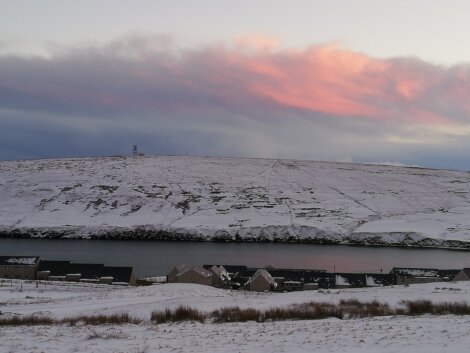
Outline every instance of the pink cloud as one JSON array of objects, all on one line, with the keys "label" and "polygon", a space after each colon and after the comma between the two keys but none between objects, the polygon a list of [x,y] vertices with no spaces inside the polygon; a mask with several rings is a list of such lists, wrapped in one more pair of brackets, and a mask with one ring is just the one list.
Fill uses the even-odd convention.
[{"label": "pink cloud", "polygon": [[166,58],[175,62],[164,64],[171,68],[172,78],[187,89],[201,91],[228,104],[259,101],[288,109],[298,109],[349,118],[357,117],[376,120],[403,123],[461,123],[469,118],[455,112],[466,114],[470,113],[470,69],[463,65],[447,68],[431,64],[415,58],[380,59],[332,45],[318,45],[302,50],[282,50],[278,47],[255,37],[252,42],[260,41],[259,45],[246,44],[248,50],[243,50],[241,42],[230,48],[219,46],[181,52],[178,58]]},{"label": "pink cloud", "polygon": [[51,109],[60,104],[99,110],[140,110],[158,113],[175,112],[190,114],[195,111],[205,113],[214,109],[235,112],[241,109],[248,114],[269,116],[269,110],[289,109],[293,111],[301,110],[316,116],[332,115],[346,119],[364,119],[402,124],[470,124],[470,67],[466,65],[443,67],[414,58],[401,58],[381,59],[333,45],[317,45],[301,50],[281,49],[276,39],[256,35],[239,39],[231,46],[208,46],[197,49],[155,49],[155,43],[146,48],[146,41],[135,41],[128,45],[124,44],[74,51],[37,63],[32,59],[0,60],[0,68],[5,74],[0,75],[0,89],[10,105],[19,105],[31,98],[30,106]]}]

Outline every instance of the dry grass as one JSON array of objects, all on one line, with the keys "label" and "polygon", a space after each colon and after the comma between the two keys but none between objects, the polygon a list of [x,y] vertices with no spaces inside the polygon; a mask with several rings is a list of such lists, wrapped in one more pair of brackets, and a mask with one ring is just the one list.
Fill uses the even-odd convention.
[{"label": "dry grass", "polygon": [[[151,312],[151,322],[158,324],[173,322],[195,321],[203,323],[207,321],[217,323],[253,321],[257,322],[291,320],[313,320],[329,318],[343,319],[401,315],[410,316],[425,315],[429,314],[434,315],[470,315],[470,305],[466,302],[448,302],[434,303],[428,300],[403,301],[400,308],[392,308],[387,304],[376,301],[364,302],[355,299],[341,300],[338,304],[328,303],[310,302],[284,307],[277,307],[261,310],[252,308],[228,307],[205,313],[187,306],[180,306],[173,310],[169,309]],[[106,325],[139,324],[143,321],[126,313],[106,315],[102,314],[89,316],[85,315],[61,319],[55,319],[47,316],[29,315],[0,315],[0,326],[54,325],[67,324],[73,326],[78,324],[89,325]],[[107,338],[98,335],[89,338]]]},{"label": "dry grass", "polygon": [[258,310],[252,308],[242,309],[237,306],[233,307],[228,307],[212,311],[209,316],[215,323],[229,322],[262,321],[262,313]]},{"label": "dry grass", "polygon": [[109,315],[101,314],[89,316],[85,315],[75,317],[67,318],[60,320],[60,322],[74,326],[79,323],[86,325],[97,325],[112,324],[116,325],[127,324],[139,324],[143,320],[133,317],[127,313],[120,313],[118,314],[111,314]]},{"label": "dry grass", "polygon": [[418,300],[416,301],[406,301],[402,302],[406,307],[407,315],[413,315],[411,316],[428,314],[437,315],[455,314],[456,315],[470,315],[470,305],[466,302],[447,302],[433,303],[428,300]]},{"label": "dry grass", "polygon": [[161,311],[155,311],[151,313],[151,321],[157,323],[177,322],[186,321],[195,321],[203,323],[206,319],[206,315],[202,313],[196,309],[191,308],[187,306],[180,306],[173,310],[167,309]]},{"label": "dry grass", "polygon": [[12,316],[0,317],[0,326],[23,326],[46,325],[51,325],[56,323],[56,320],[50,317],[45,317],[33,315],[28,315],[24,316],[18,315],[14,315]]}]

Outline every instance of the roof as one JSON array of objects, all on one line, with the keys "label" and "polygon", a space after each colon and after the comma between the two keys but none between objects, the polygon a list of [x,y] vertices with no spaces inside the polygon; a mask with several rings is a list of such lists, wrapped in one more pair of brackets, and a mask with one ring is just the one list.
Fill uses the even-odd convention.
[{"label": "roof", "polygon": [[340,275],[336,275],[335,278],[335,283],[337,286],[340,285],[345,286],[349,286],[350,284],[347,279]]},{"label": "roof", "polygon": [[409,276],[434,277],[438,277],[439,270],[438,269],[428,268],[398,268],[394,267],[390,273],[395,275],[404,276]]},{"label": "roof", "polygon": [[209,277],[213,275],[213,273],[207,270],[202,267],[197,266],[193,266],[193,267],[186,268],[186,269],[178,274],[177,273],[177,277],[178,277],[188,272],[193,271],[199,274],[204,277]]},{"label": "roof", "polygon": [[222,280],[230,280],[230,276],[226,269],[222,266],[213,265],[210,269],[211,272],[215,275]]},{"label": "roof", "polygon": [[0,256],[0,265],[3,266],[16,266],[23,265],[28,266],[35,265],[39,262],[40,258],[41,257],[35,256]]},{"label": "roof", "polygon": [[45,260],[40,262],[39,267],[39,271],[50,271],[50,276],[63,276],[72,273],[81,273],[82,278],[93,279],[103,277],[113,277],[114,281],[119,282],[130,282],[133,271],[133,267],[125,267],[105,266],[102,264],[95,264],[73,263],[69,261],[57,261]]},{"label": "roof", "polygon": [[187,269],[189,267],[185,264],[179,264],[175,266],[174,269],[175,269],[180,272],[181,272]]},{"label": "roof", "polygon": [[470,268],[463,268],[462,271],[469,279],[470,277]]},{"label": "roof", "polygon": [[267,281],[267,282],[276,286],[277,284],[272,276],[264,269],[258,269],[255,273],[247,282],[247,284],[251,283],[252,282],[256,279],[260,277]]}]

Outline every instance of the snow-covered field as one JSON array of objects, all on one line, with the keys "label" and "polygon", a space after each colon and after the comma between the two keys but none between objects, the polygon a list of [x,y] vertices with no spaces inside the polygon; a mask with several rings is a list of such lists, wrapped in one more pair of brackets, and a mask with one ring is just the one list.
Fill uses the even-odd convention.
[{"label": "snow-covered field", "polygon": [[435,302],[468,300],[470,293],[470,282],[421,284],[408,287],[382,287],[362,289],[332,290],[328,292],[311,291],[288,293],[252,293],[240,291],[227,291],[204,286],[187,284],[169,284],[140,287],[117,288],[110,286],[94,286],[70,283],[40,284],[38,288],[34,283],[16,281],[11,284],[7,281],[0,285],[0,311],[27,314],[39,311],[48,312],[56,318],[85,314],[126,312],[146,320],[138,325],[69,326],[65,325],[39,326],[0,327],[0,352],[336,352],[466,352],[470,343],[468,332],[470,316],[422,316],[418,317],[392,316],[363,319],[332,319],[304,321],[229,323],[222,324],[189,322],[174,324],[152,324],[148,321],[151,311],[185,305],[205,311],[235,305],[261,309],[311,301],[330,302],[354,298],[364,301],[375,299],[397,307],[401,300],[428,299]]},{"label": "snow-covered field", "polygon": [[159,157],[130,157],[90,158],[0,162],[0,232],[1,236],[141,238],[207,240],[260,241],[266,240],[353,244],[374,244],[449,247],[470,247],[470,173],[465,172],[389,166],[286,160],[157,156]]}]

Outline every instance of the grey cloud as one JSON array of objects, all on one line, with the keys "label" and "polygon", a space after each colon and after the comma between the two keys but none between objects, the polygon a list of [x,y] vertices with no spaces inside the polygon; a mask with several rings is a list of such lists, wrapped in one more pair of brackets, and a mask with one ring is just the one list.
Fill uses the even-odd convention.
[{"label": "grey cloud", "polygon": [[[437,167],[470,168],[470,162],[463,152],[470,145],[465,138],[455,138],[451,145],[434,145],[396,144],[387,140],[388,133],[405,134],[402,119],[398,122],[355,115],[349,117],[282,104],[256,92],[253,87],[259,83],[264,87],[273,83],[271,76],[253,71],[227,50],[214,47],[185,50],[175,48],[169,40],[145,38],[140,40],[117,41],[107,46],[61,50],[48,58],[16,56],[0,56],[0,159],[128,154],[132,144],[138,144],[141,150],[150,154],[183,154],[295,158],[364,161],[388,161]],[[415,101],[409,102],[397,102],[393,109],[406,111],[409,107],[429,110],[438,114],[450,114],[453,121],[468,123],[465,108],[457,96],[457,104],[452,105],[453,95],[440,101],[434,97],[459,88],[466,89],[470,81],[467,76],[470,71],[463,65],[458,68],[441,69],[414,59],[393,59],[388,62],[395,72],[434,79]],[[273,53],[270,59],[280,66],[294,64],[280,54]],[[397,95],[393,79],[389,78],[390,86],[386,92]],[[373,101],[372,105],[389,105],[392,103]]]}]

